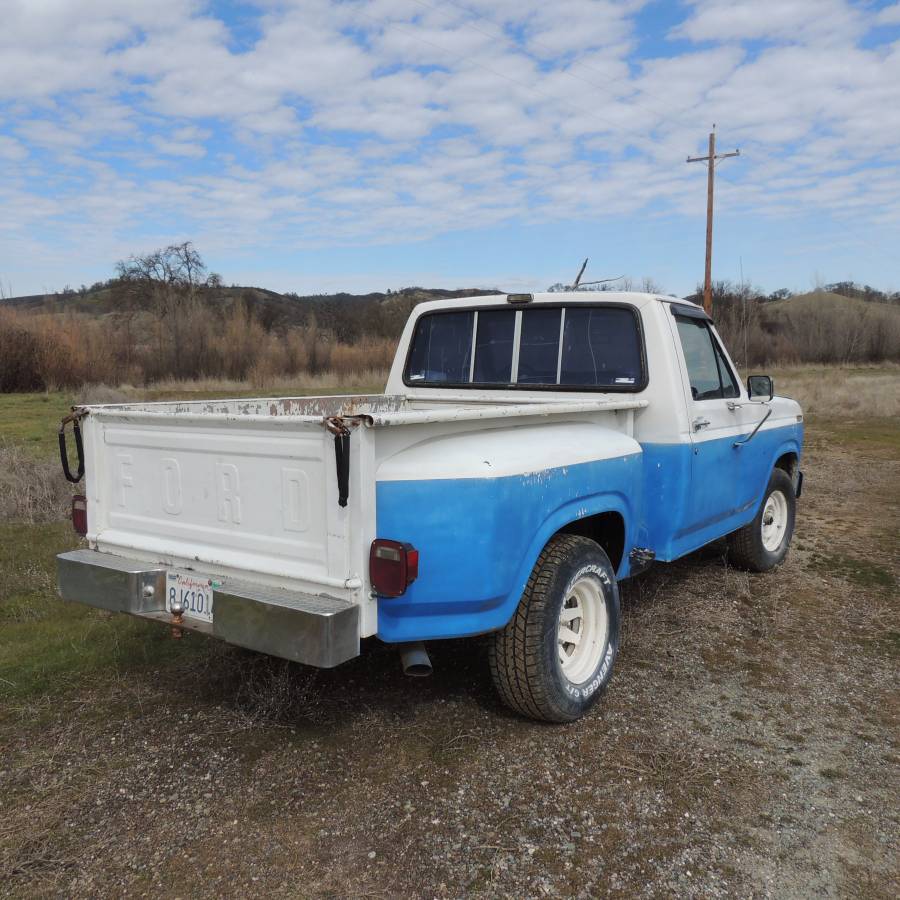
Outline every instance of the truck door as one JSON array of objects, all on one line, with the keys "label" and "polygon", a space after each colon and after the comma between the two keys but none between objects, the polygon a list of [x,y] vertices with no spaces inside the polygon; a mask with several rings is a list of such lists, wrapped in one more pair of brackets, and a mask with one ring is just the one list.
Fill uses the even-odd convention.
[{"label": "truck door", "polygon": [[672,306],[682,358],[692,455],[691,484],[684,510],[678,541],[682,546],[682,552],[687,552],[731,531],[728,520],[740,515],[739,452],[733,445],[741,426],[735,415],[734,402],[740,399],[739,383],[720,346],[705,314],[696,308]]}]

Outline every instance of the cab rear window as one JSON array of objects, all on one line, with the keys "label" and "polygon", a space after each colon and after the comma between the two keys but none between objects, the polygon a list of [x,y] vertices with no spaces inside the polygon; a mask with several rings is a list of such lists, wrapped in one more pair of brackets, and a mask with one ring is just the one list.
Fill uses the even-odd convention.
[{"label": "cab rear window", "polygon": [[407,361],[405,381],[410,385],[508,387],[621,391],[640,391],[646,384],[639,320],[636,310],[628,306],[578,304],[571,306],[533,306],[523,309],[500,307],[478,310],[435,312],[421,317],[416,324]]},{"label": "cab rear window", "polygon": [[417,324],[407,363],[406,380],[411,383],[442,384],[469,383],[474,311],[434,314],[422,317]]}]

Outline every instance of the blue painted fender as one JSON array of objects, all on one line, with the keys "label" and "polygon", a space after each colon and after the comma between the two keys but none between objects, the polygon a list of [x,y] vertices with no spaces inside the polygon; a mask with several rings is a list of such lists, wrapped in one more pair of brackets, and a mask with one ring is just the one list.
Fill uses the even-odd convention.
[{"label": "blue painted fender", "polygon": [[376,488],[378,536],[412,543],[420,552],[419,577],[401,598],[380,598],[378,613],[378,636],[385,641],[396,642],[469,636],[502,628],[512,616],[540,552],[553,534],[572,521],[602,512],[614,511],[621,514],[626,524],[626,559],[633,537],[636,505],[641,501],[641,452],[635,452],[614,458],[495,478],[436,479],[379,481]]},{"label": "blue painted fender", "polygon": [[[734,450],[735,436],[708,444],[708,452],[719,453],[727,470],[728,495],[710,503],[701,520],[684,521],[691,491],[695,490],[691,444],[628,444],[623,451],[603,459],[509,474],[497,471],[502,463],[521,466],[524,459],[533,459],[541,430],[519,431],[521,441],[512,448],[501,431],[491,451],[491,436],[479,435],[477,457],[468,452],[470,437],[441,438],[464,456],[434,452],[434,444],[424,444],[399,456],[404,457],[376,487],[378,537],[411,542],[420,552],[419,576],[402,597],[378,600],[378,637],[393,642],[469,636],[503,628],[512,616],[540,552],[554,534],[578,519],[604,512],[620,513],[625,523],[625,546],[618,577],[629,575],[628,554],[635,545],[650,548],[661,561],[678,558],[748,523],[754,516],[776,460],[787,452],[800,455],[803,437],[802,423],[761,430],[748,444]],[[571,424],[565,432],[579,447],[596,449],[606,430]],[[455,477],[463,464],[477,477]]]}]

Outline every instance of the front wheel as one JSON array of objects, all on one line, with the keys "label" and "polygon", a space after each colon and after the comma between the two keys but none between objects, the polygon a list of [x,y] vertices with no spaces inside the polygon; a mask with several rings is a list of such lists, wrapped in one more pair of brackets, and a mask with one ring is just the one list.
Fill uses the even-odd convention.
[{"label": "front wheel", "polygon": [[579,718],[595,703],[609,681],[619,644],[620,624],[619,594],[613,567],[601,546],[586,538],[572,535],[556,535],[547,544],[536,563],[514,616],[504,629],[495,634],[490,649],[490,667],[495,686],[504,703],[521,714],[540,721],[567,722]]},{"label": "front wheel", "polygon": [[735,566],[756,572],[769,571],[781,563],[787,554],[794,530],[796,510],[796,500],[792,479],[786,471],[775,468],[772,473],[764,497],[755,517],[752,522],[728,536],[729,556]]}]

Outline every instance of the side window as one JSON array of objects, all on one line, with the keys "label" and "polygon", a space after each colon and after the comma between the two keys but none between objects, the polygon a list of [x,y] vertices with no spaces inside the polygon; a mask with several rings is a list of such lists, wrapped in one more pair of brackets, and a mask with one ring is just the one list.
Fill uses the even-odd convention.
[{"label": "side window", "polygon": [[721,399],[723,395],[718,354],[706,321],[682,316],[675,316],[689,378],[692,396],[695,401],[714,399]]},{"label": "side window", "polygon": [[478,315],[473,382],[479,384],[507,384],[511,382],[514,335],[515,331],[515,310],[509,309],[479,311]]},{"label": "side window", "polygon": [[727,399],[737,398],[741,394],[733,372],[727,361],[717,340],[713,337],[713,343],[720,374],[723,390],[723,397]]},{"label": "side window", "polygon": [[469,382],[474,312],[468,311],[424,316],[418,323],[412,342],[407,369],[408,381],[429,384],[460,384]]}]

